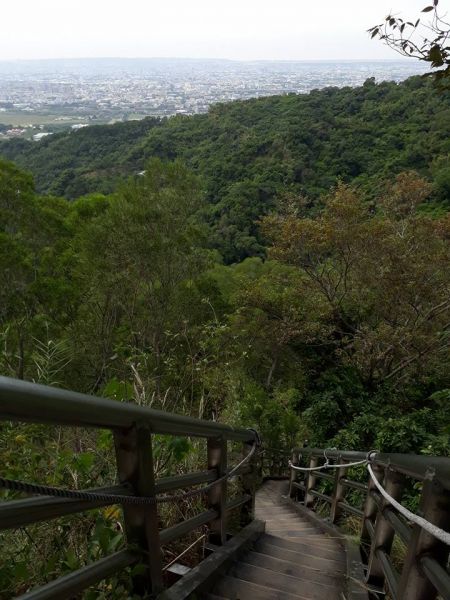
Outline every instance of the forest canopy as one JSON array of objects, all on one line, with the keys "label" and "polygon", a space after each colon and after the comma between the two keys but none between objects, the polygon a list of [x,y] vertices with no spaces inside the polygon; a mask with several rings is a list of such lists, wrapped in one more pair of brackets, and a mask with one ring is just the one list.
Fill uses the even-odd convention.
[{"label": "forest canopy", "polygon": [[33,173],[38,192],[73,199],[92,192],[110,193],[116,190],[121,181],[144,170],[148,159],[154,157],[167,161],[180,160],[200,178],[206,196],[205,217],[211,227],[210,246],[217,248],[227,263],[240,261],[249,256],[264,256],[265,243],[256,224],[257,219],[273,210],[280,195],[288,193],[305,195],[313,214],[323,195],[339,181],[357,183],[372,198],[382,182],[403,171],[412,169],[432,182],[434,187],[430,200],[438,203],[447,202],[450,185],[450,140],[449,93],[437,93],[431,81],[415,76],[401,83],[368,81],[359,88],[328,88],[307,94],[279,96],[214,105],[206,115],[184,116],[85,128],[79,131],[52,135],[38,143],[14,140],[0,144],[0,155]]}]

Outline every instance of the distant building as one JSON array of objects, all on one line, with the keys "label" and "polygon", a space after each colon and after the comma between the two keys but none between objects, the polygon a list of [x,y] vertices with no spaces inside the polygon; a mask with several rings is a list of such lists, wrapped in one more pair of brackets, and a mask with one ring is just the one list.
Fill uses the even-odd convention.
[{"label": "distant building", "polygon": [[71,127],[72,130],[78,130],[83,128],[88,127],[88,124],[85,124],[79,123],[77,124],[73,124]]},{"label": "distant building", "polygon": [[26,129],[20,128],[11,128],[6,131],[6,137],[11,138],[15,137],[19,137],[25,133],[26,131]]},{"label": "distant building", "polygon": [[52,133],[48,132],[42,132],[32,136],[33,141],[39,141],[46,137],[50,135],[52,135]]}]

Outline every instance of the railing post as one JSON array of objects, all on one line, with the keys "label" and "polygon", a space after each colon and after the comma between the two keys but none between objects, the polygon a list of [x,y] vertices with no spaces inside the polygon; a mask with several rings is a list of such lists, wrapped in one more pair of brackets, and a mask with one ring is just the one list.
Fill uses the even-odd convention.
[{"label": "railing post", "polygon": [[[143,563],[147,563],[147,572],[143,575],[136,576],[134,580],[134,587],[136,592],[141,594],[146,592],[157,593],[163,589],[162,570],[162,559],[159,535],[157,505],[123,505],[123,511],[128,544],[135,544],[144,554]],[[142,428],[133,427],[129,429],[114,432],[115,449],[118,473],[120,483],[128,483],[132,485],[136,495],[150,497],[155,496],[155,482],[153,466],[151,435],[149,431]]]},{"label": "railing post", "polygon": [[[242,489],[243,493],[249,495],[250,499],[241,506],[240,523],[243,528],[253,520],[254,520],[255,508],[255,501],[256,479],[257,474],[256,470],[255,459],[254,457],[250,459],[249,466],[249,472],[245,472],[242,476]],[[252,451],[254,442],[243,442],[243,457],[247,456]]]},{"label": "railing post", "polygon": [[[341,483],[341,479],[345,477],[347,470],[346,466],[342,466],[344,467],[335,469],[334,483],[332,495],[332,500],[330,512],[330,519],[332,523],[335,523],[339,517],[342,511],[338,504],[344,499],[345,493],[345,487]],[[342,459],[340,454],[337,459],[338,463],[341,465]]]},{"label": "railing post", "polygon": [[[225,543],[226,539],[226,510],[227,482],[225,481],[213,487],[208,493],[208,507],[218,512],[218,517],[209,524],[210,530],[209,539],[211,543],[221,545]],[[218,438],[208,438],[207,442],[208,464],[208,469],[216,469],[218,479],[227,473],[227,441],[222,437]]]},{"label": "railing post", "polygon": [[[314,496],[310,494],[310,490],[314,489],[316,482],[317,478],[314,473],[314,471],[308,473],[306,480],[305,491],[305,506],[310,508],[313,504],[314,500]],[[309,467],[314,468],[319,465],[319,457],[311,456]]]},{"label": "railing post", "polygon": [[[395,529],[392,526],[385,518],[382,511],[391,504],[382,498],[381,504],[377,513],[373,536],[368,563],[366,580],[380,587],[383,587],[385,576],[383,567],[377,555],[377,550],[383,550],[386,554],[390,553],[395,533]],[[405,477],[397,472],[387,469],[384,484],[385,491],[396,500],[400,501],[403,493],[405,482]]]},{"label": "railing post", "polygon": [[[298,488],[293,487],[293,483],[297,481],[297,471],[291,468],[290,470],[289,483],[289,497],[293,499],[298,499]],[[298,456],[296,452],[292,453],[291,463],[296,466],[299,462]]]},{"label": "railing post", "polygon": [[[408,600],[433,600],[438,596],[437,591],[433,585],[428,579],[420,567],[420,559],[425,556],[435,559],[445,570],[449,554],[449,547],[438,539],[424,531],[419,525],[414,525],[412,536],[408,549],[398,588],[398,598]],[[445,490],[431,472],[424,480],[419,513],[428,521],[446,530],[450,521],[450,490]]]},{"label": "railing post", "polygon": [[[372,542],[371,532],[374,527],[374,525],[378,509],[377,505],[374,499],[371,495],[371,491],[376,490],[376,486],[369,475],[368,487],[366,499],[364,506],[364,512],[360,539],[362,547],[370,547]],[[377,480],[381,482],[384,476],[384,468],[376,464],[372,464],[372,469]]]}]

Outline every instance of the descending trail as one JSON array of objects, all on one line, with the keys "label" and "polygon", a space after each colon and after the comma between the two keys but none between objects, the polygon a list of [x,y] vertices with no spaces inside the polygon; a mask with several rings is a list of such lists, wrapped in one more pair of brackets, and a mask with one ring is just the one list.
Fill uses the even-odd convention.
[{"label": "descending trail", "polygon": [[344,589],[346,569],[346,552],[340,541],[327,535],[306,518],[301,516],[282,496],[288,491],[286,482],[268,481],[256,495],[256,518],[266,521],[266,531],[257,541],[251,550],[246,552],[215,585],[210,594],[206,596],[209,600],[229,599],[235,600],[341,600]]}]

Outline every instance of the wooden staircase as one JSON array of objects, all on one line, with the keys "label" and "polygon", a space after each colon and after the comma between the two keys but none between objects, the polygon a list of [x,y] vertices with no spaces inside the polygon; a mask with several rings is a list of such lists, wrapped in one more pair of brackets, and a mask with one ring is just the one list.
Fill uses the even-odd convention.
[{"label": "wooden staircase", "polygon": [[339,538],[325,533],[305,517],[300,515],[283,496],[287,493],[286,482],[268,481],[256,495],[256,518],[266,522],[266,531],[254,544],[252,548],[244,553],[215,584],[205,598],[209,600],[229,599],[236,600],[342,600],[344,593],[347,568],[346,551]]}]

